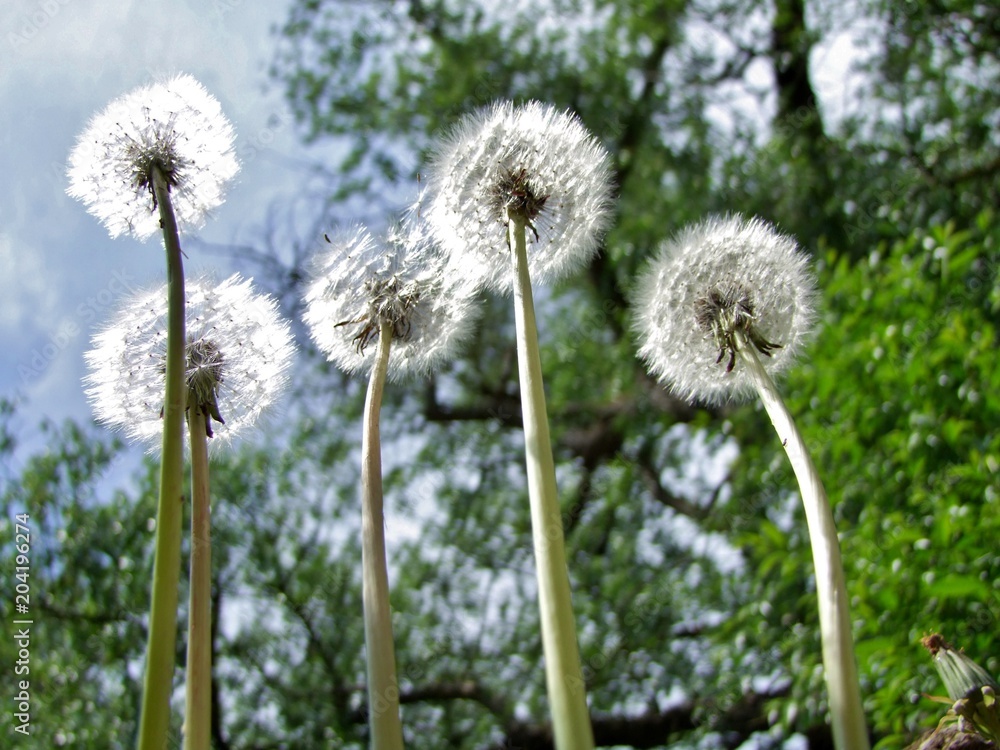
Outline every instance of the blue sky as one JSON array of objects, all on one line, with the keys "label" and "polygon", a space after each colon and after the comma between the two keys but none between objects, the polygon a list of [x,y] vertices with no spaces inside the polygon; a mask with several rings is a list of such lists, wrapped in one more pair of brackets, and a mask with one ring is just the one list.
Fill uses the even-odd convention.
[{"label": "blue sky", "polygon": [[[113,240],[81,204],[66,195],[65,163],[73,144],[91,116],[116,97],[153,80],[184,71],[198,78],[219,100],[237,132],[236,148],[242,168],[224,203],[198,235],[211,243],[258,242],[270,207],[301,192],[310,179],[307,163],[320,158],[319,151],[303,147],[280,91],[266,75],[276,45],[271,29],[284,20],[290,1],[248,3],[238,0],[90,3],[79,0],[4,0],[0,34],[0,169],[7,187],[0,202],[0,346],[3,350],[0,395],[20,398],[23,425],[31,429],[41,417],[90,419],[90,410],[82,391],[83,355],[92,334],[109,317],[128,288],[162,283],[164,260],[158,237],[142,243],[128,237]],[[845,37],[840,35],[817,50],[813,73],[821,90],[844,90]],[[225,256],[189,252],[188,272],[216,269],[220,275],[228,271]],[[839,110],[837,95],[825,97],[828,108]]]},{"label": "blue sky", "polygon": [[[320,153],[302,146],[279,89],[268,80],[267,71],[275,48],[271,28],[284,20],[290,0],[249,3],[238,0],[187,0],[92,2],[81,0],[0,0],[0,172],[6,179],[0,197],[0,395],[21,400],[21,423],[30,430],[41,418],[89,420],[92,416],[80,383],[90,337],[114,311],[127,289],[163,282],[163,251],[156,237],[142,243],[127,237],[112,239],[82,205],[66,195],[65,163],[76,139],[89,120],[111,100],[151,80],[182,72],[192,74],[218,99],[235,128],[241,169],[227,199],[199,234],[204,241],[223,244],[255,240],[274,202],[296,194],[310,179],[307,163]],[[220,276],[228,271],[223,258],[189,252],[188,272],[218,268]],[[840,61],[830,79],[817,83],[838,89],[844,66]],[[835,59],[844,52],[831,45],[822,52]]]},{"label": "blue sky", "polygon": [[[41,417],[90,419],[90,410],[79,381],[84,373],[83,356],[92,334],[112,314],[127,289],[162,283],[164,262],[160,240],[110,239],[105,229],[66,193],[65,163],[77,137],[92,116],[114,98],[150,81],[184,71],[199,79],[220,102],[237,132],[236,148],[242,167],[223,204],[198,235],[206,241],[224,244],[252,240],[275,200],[293,194],[308,179],[305,148],[299,143],[289,110],[266,72],[275,47],[271,29],[284,20],[288,2],[245,4],[240,0],[90,3],[79,0],[4,0],[0,32],[0,169],[7,179],[0,206],[0,346],[3,350],[0,395],[22,400],[21,421],[30,429]],[[228,274],[225,257],[188,252],[187,271],[212,270]]]}]

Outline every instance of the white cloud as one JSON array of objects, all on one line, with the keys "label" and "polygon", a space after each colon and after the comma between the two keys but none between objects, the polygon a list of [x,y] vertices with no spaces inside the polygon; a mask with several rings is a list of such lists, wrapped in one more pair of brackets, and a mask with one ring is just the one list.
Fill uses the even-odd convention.
[{"label": "white cloud", "polygon": [[0,233],[0,267],[4,271],[0,275],[0,334],[5,339],[18,335],[24,329],[27,318],[45,317],[52,316],[58,305],[58,291],[47,282],[43,255],[38,248],[15,242],[8,233]]},{"label": "white cloud", "polygon": [[[0,29],[0,173],[6,174],[9,187],[0,198],[0,343],[11,366],[0,369],[0,395],[17,390],[27,395],[34,414],[57,418],[88,413],[79,385],[82,353],[94,328],[108,313],[114,275],[125,273],[140,286],[162,279],[163,253],[159,241],[112,240],[82,205],[66,196],[65,162],[75,140],[91,116],[116,97],[152,79],[186,71],[200,80],[220,102],[237,131],[237,149],[244,167],[226,202],[210,220],[202,236],[217,242],[233,241],[240,229],[266,217],[268,204],[302,178],[292,170],[261,156],[270,150],[301,154],[281,92],[263,93],[272,48],[270,28],[287,14],[287,3],[256,4],[249,10],[240,0],[92,3],[79,0],[5,0]],[[16,371],[58,340],[59,345],[37,376],[25,381]],[[189,269],[212,264],[224,275],[226,260],[189,251]],[[72,324],[77,332],[68,339],[59,332]]]}]

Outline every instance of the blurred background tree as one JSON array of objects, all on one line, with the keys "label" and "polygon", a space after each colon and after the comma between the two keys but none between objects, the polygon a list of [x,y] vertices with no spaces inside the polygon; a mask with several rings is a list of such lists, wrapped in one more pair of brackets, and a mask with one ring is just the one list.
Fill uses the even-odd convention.
[{"label": "blurred background tree", "polygon": [[[618,220],[586,275],[540,295],[539,322],[582,654],[598,745],[638,748],[776,748],[796,733],[810,750],[829,747],[810,557],[792,474],[760,411],[752,406],[705,409],[677,402],[643,372],[629,329],[630,279],[660,241],[709,211],[757,214],[797,237],[818,265],[824,310],[817,341],[783,385],[837,507],[868,717],[879,748],[903,748],[942,713],[919,693],[943,693],[918,639],[938,630],[996,675],[1000,665],[992,647],[1000,616],[1000,454],[997,349],[1000,227],[993,212],[1000,187],[1000,10],[985,2],[619,1],[517,3],[297,0],[278,36],[273,68],[307,140],[341,144],[342,162],[324,164],[316,237],[337,220],[381,223],[415,197],[431,141],[466,112],[500,98],[539,99],[574,110],[613,154]],[[409,748],[549,748],[509,303],[488,297],[474,347],[450,369],[429,383],[392,387],[384,415],[388,477],[387,525],[404,724]],[[216,748],[366,747],[357,506],[360,385],[337,374],[309,351],[297,376],[295,402],[267,440],[215,461]],[[69,425],[49,430],[50,450],[15,467],[5,459],[4,519],[22,507],[38,518],[41,562],[33,575],[42,597],[38,638],[47,650],[39,700],[66,720],[37,746],[132,746],[148,587],[151,474],[115,491],[107,477],[119,447],[92,430]],[[295,312],[301,268],[315,237],[295,241],[271,230],[261,247],[242,251],[245,264]],[[26,418],[7,404],[0,450],[8,457]],[[839,102],[824,99],[817,79],[847,81]],[[823,46],[844,34],[856,42],[850,57]]]}]

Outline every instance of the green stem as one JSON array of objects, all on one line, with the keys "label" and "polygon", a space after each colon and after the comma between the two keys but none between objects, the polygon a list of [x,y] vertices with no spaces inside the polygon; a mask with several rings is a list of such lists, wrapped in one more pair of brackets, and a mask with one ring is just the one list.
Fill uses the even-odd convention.
[{"label": "green stem", "polygon": [[549,431],[531,286],[527,261],[525,220],[512,215],[509,219],[509,237],[512,253],[518,363],[525,443],[528,486],[547,688],[551,709],[556,750],[588,750],[595,747],[587,705],[573,614],[562,524]]},{"label": "green stem", "polygon": [[138,745],[139,750],[161,750],[168,746],[170,699],[172,688],[180,564],[183,505],[183,434],[186,390],[185,379],[185,297],[181,248],[166,179],[160,168],[153,168],[153,187],[159,210],[167,261],[168,299],[168,325],[159,500],[157,509],[155,551],[149,629]]},{"label": "green stem", "polygon": [[189,413],[189,428],[191,444],[192,498],[190,580],[186,677],[186,701],[184,741],[184,750],[210,750],[211,726],[211,674],[212,666],[211,643],[211,558],[209,468],[208,464],[206,416],[200,407],[193,405]]},{"label": "green stem", "polygon": [[835,747],[839,750],[866,750],[870,747],[863,710],[850,622],[849,607],[838,537],[831,507],[824,487],[806,446],[774,383],[761,363],[753,344],[742,334],[738,334],[738,351],[746,366],[792,466],[798,482],[809,533],[815,571],[823,658],[830,708]]},{"label": "green stem", "polygon": [[362,537],[363,601],[367,667],[369,721],[372,750],[403,750],[402,728],[399,713],[399,693],[393,642],[385,545],[379,418],[388,365],[392,334],[392,325],[382,321],[379,331],[378,348],[367,391],[364,413],[362,460]]}]

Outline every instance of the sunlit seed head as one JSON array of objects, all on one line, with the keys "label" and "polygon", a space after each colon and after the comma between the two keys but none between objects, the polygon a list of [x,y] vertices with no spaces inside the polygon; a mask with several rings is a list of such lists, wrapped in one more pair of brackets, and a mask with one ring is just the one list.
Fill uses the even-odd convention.
[{"label": "sunlit seed head", "polygon": [[718,364],[728,355],[727,373],[734,369],[739,339],[741,335],[762,354],[769,357],[774,349],[780,349],[781,345],[769,342],[760,333],[756,324],[755,304],[752,293],[741,284],[735,282],[730,284],[710,287],[705,294],[694,301],[694,320],[711,339],[719,351]]},{"label": "sunlit seed head", "polygon": [[225,424],[218,403],[218,394],[223,382],[226,363],[219,347],[212,339],[201,338],[194,340],[190,340],[186,347],[186,382],[188,390],[186,403],[188,410],[196,409],[206,417],[206,429],[208,437],[213,437],[212,420]]},{"label": "sunlit seed head", "polygon": [[187,360],[187,369],[186,378],[190,393],[189,401],[201,402],[207,400],[223,382],[223,375],[225,367],[225,361],[219,348],[213,340],[205,338],[189,341],[186,348]]},{"label": "sunlit seed head", "polygon": [[155,166],[162,170],[170,187],[171,200],[180,229],[195,229],[202,225],[207,213],[223,202],[225,184],[239,171],[233,148],[234,132],[219,103],[190,75],[181,75],[167,81],[139,88],[113,101],[91,120],[70,154],[68,194],[82,201],[90,212],[104,224],[113,238],[127,232],[143,240],[159,230],[159,220],[152,194],[152,174]]},{"label": "sunlit seed head", "polygon": [[476,288],[460,278],[446,276],[444,258],[427,240],[426,232],[418,225],[405,223],[376,238],[364,227],[353,227],[332,235],[315,256],[305,294],[306,310],[303,317],[319,349],[340,368],[349,373],[369,371],[374,361],[380,327],[384,322],[391,327],[392,339],[388,372],[393,379],[431,371],[453,355],[472,330],[474,322],[473,296]]},{"label": "sunlit seed head", "polygon": [[815,285],[807,257],[799,251],[794,240],[760,220],[731,216],[710,219],[687,228],[662,246],[637,280],[633,299],[634,327],[641,343],[639,353],[653,373],[682,398],[712,403],[742,399],[755,390],[737,354],[741,339],[758,351],[767,370],[778,374],[790,364],[811,331],[814,318]]},{"label": "sunlit seed head", "polygon": [[497,181],[490,189],[489,193],[491,205],[498,216],[518,218],[532,225],[542,212],[549,196],[544,194],[539,194],[537,188],[530,183],[528,171],[524,168],[516,169],[502,169],[497,176]]},{"label": "sunlit seed head", "polygon": [[341,321],[336,327],[351,325],[359,326],[353,340],[358,354],[363,356],[367,346],[378,338],[381,323],[385,322],[391,327],[393,340],[406,342],[412,333],[412,317],[417,313],[416,306],[420,298],[420,288],[416,285],[407,285],[395,274],[387,278],[370,278],[364,284],[364,295],[368,302],[368,310],[358,319]]},{"label": "sunlit seed head", "polygon": [[[207,427],[215,433],[211,446],[228,442],[256,423],[261,413],[277,400],[285,386],[294,351],[289,325],[278,316],[276,301],[267,296],[253,293],[250,281],[235,275],[218,284],[205,277],[189,281],[186,286],[186,378],[188,408],[198,408],[207,416]],[[98,421],[124,431],[129,438],[146,444],[151,451],[159,448],[162,426],[167,328],[167,292],[165,286],[135,295],[124,302],[111,324],[93,337],[93,348],[85,354],[89,372],[85,379],[86,390]]]},{"label": "sunlit seed head", "polygon": [[511,292],[512,286],[507,227],[511,217],[527,222],[529,272],[536,283],[548,283],[571,274],[591,260],[611,219],[611,176],[608,153],[574,115],[534,101],[516,108],[511,102],[501,102],[463,118],[437,148],[428,183],[431,194],[426,202],[426,218],[435,238],[456,260],[463,274],[481,277],[485,286],[503,292]]}]

